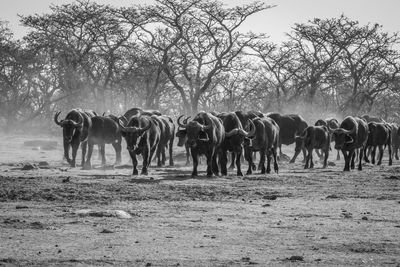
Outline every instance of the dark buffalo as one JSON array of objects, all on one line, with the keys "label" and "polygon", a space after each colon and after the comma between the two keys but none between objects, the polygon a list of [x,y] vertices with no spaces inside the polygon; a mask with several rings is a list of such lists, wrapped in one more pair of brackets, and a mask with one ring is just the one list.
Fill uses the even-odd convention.
[{"label": "dark buffalo", "polygon": [[[76,167],[76,155],[80,144],[82,143],[82,160],[81,164],[83,168],[85,165],[85,158],[89,133],[91,129],[92,125],[92,118],[97,115],[94,111],[89,110],[77,109],[73,109],[69,111],[64,120],[59,121],[58,118],[61,112],[62,111],[57,112],[54,117],[54,122],[63,128],[63,138],[64,156],[71,167]],[[70,159],[69,154],[69,149],[70,145],[72,149],[72,159]]]},{"label": "dark buffalo", "polygon": [[159,111],[155,110],[144,110],[140,108],[135,108],[132,108],[125,112],[123,116],[120,118],[122,119],[124,123],[126,123],[134,116],[141,116],[139,115],[148,116],[156,115],[160,116],[162,115]]},{"label": "dark buffalo", "polygon": [[[377,146],[379,149],[379,155],[377,165],[381,165],[384,149],[384,147],[388,146],[389,158],[389,166],[392,165],[392,129],[390,125],[385,123],[369,122],[368,125],[369,133],[367,142],[366,147],[371,149],[371,160],[372,164],[375,164],[375,160],[376,150]],[[364,154],[364,160],[369,163],[369,160],[365,149]]]},{"label": "dark buffalo", "polygon": [[[247,174],[252,174],[253,162],[253,152],[258,151],[260,152],[260,157],[261,173],[264,174],[265,172],[270,173],[271,169],[270,165],[272,156],[274,159],[274,171],[278,172],[279,168],[277,162],[277,151],[279,144],[279,132],[280,130],[278,125],[273,119],[266,117],[261,118],[257,117],[251,120],[255,127],[255,134],[253,139],[246,139],[244,143],[245,158],[249,163]],[[265,157],[267,157],[267,169],[265,169]]]},{"label": "dark buffalo", "polygon": [[85,168],[90,169],[91,167],[91,156],[93,151],[93,147],[95,144],[99,145],[102,163],[100,164],[104,165],[106,164],[105,151],[105,144],[111,144],[114,148],[116,155],[116,160],[115,164],[121,164],[121,152],[122,148],[121,145],[122,137],[120,128],[118,124],[118,117],[111,115],[106,116],[96,116],[92,118],[92,127],[88,139],[88,153]]},{"label": "dark buffalo", "polygon": [[198,158],[199,155],[205,155],[207,159],[207,176],[211,177],[213,173],[218,176],[219,172],[217,162],[217,153],[220,146],[224,139],[225,133],[224,127],[221,120],[210,113],[201,112],[196,115],[194,119],[186,124],[182,124],[180,120],[182,116],[177,119],[178,126],[185,129],[178,131],[180,136],[187,135],[187,143],[190,148],[193,161],[193,167],[192,176],[197,176]]},{"label": "dark buffalo", "polygon": [[[330,134],[332,134],[332,131],[335,129],[339,128],[339,123],[337,119],[333,118],[329,118],[324,120],[320,119],[315,123],[315,126],[324,126],[328,127],[329,130],[330,128]],[[340,160],[340,152],[341,151],[337,150],[337,155],[336,160]],[[322,158],[322,156],[319,152],[319,150],[316,150],[318,157]],[[331,138],[331,142],[334,142],[334,140],[335,139]]]},{"label": "dark buffalo", "polygon": [[339,149],[342,151],[345,161],[344,171],[350,171],[350,167],[354,169],[356,153],[355,154],[356,149],[360,149],[358,170],[362,170],[361,162],[363,153],[367,143],[369,130],[368,129],[368,124],[362,119],[355,117],[347,116],[343,121],[338,129],[333,130],[333,137],[335,141],[335,149]]},{"label": "dark buffalo", "polygon": [[314,167],[312,152],[313,152],[313,149],[319,149],[323,152],[324,158],[323,168],[327,168],[327,160],[329,155],[330,143],[330,134],[328,128],[325,126],[308,126],[301,135],[296,137],[296,151],[300,151],[304,147],[307,151],[306,161],[304,167],[305,169]]},{"label": "dark buffalo", "polygon": [[161,132],[155,121],[151,117],[147,116],[132,116],[127,125],[120,119],[119,121],[119,125],[121,129],[122,136],[124,137],[127,144],[127,149],[131,157],[133,165],[133,175],[138,175],[137,167],[138,163],[136,155],[142,154],[143,162],[141,174],[146,175],[148,174],[148,167],[160,141]]},{"label": "dark buffalo", "polygon": [[366,114],[360,117],[363,118],[367,123],[372,122],[386,122],[381,118],[377,117],[368,115],[369,114]]},{"label": "dark buffalo", "polygon": [[399,125],[396,123],[390,123],[392,135],[392,157],[394,156],[396,160],[399,160],[398,152],[400,145],[400,133],[399,129],[400,129]]},{"label": "dark buffalo", "polygon": [[[264,117],[264,114],[258,111],[251,110],[246,112],[240,111],[235,111],[235,113],[239,119],[242,125],[242,127],[246,128],[249,124],[250,120],[251,120],[258,117],[260,118]],[[235,155],[236,154],[232,153],[232,159],[230,169],[234,169]],[[253,160],[256,159],[256,152],[254,152],[253,155]],[[255,170],[256,168],[255,164],[251,167]],[[261,167],[261,165],[259,165],[259,170]]]},{"label": "dark buffalo", "polygon": [[[221,113],[217,116],[222,120],[225,131],[225,138],[220,147],[220,157],[221,175],[227,175],[227,167],[226,167],[228,159],[227,156],[228,151],[236,156],[237,176],[243,176],[241,169],[241,154],[242,156],[244,138],[250,138],[254,136],[256,130],[254,124],[250,119],[251,125],[251,130],[248,132],[244,130],[240,121],[236,114],[232,112],[228,113]],[[232,160],[236,158],[233,155]]]},{"label": "dark buffalo", "polygon": [[[289,145],[294,143],[296,135],[302,133],[307,126],[307,122],[299,115],[295,114],[282,115],[278,113],[268,113],[266,115],[274,120],[278,124],[280,129],[279,144],[280,155],[283,155],[281,148],[283,143],[283,145]],[[294,163],[300,151],[295,151],[294,155],[290,161],[290,163]],[[304,160],[306,159],[306,152],[305,148],[302,148]]]},{"label": "dark buffalo", "polygon": [[[189,165],[190,163],[190,148],[188,144],[187,143],[187,136],[185,131],[179,131],[182,130],[178,128],[178,130],[176,134],[176,137],[178,137],[178,142],[177,146],[181,147],[184,146],[185,146],[186,156],[186,165]],[[190,117],[188,117],[182,121],[184,125],[187,124],[188,119],[190,119]],[[183,116],[184,115],[180,116],[183,117]]]},{"label": "dark buffalo", "polygon": [[152,115],[151,118],[156,121],[158,126],[160,130],[160,141],[156,152],[157,162],[157,166],[164,166],[166,159],[166,153],[165,151],[167,147],[169,151],[169,166],[174,166],[173,157],[173,144],[175,136],[175,126],[171,118],[166,116],[156,115]]}]

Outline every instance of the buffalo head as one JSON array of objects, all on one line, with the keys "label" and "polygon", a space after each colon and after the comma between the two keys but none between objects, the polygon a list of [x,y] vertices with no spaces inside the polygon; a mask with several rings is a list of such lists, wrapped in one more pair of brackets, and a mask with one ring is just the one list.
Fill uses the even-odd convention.
[{"label": "buffalo head", "polygon": [[188,124],[187,121],[188,117],[185,121],[187,123],[181,124],[180,119],[184,116],[180,116],[177,121],[179,126],[180,127],[185,129],[177,132],[177,136],[181,136],[186,135],[187,140],[187,144],[191,147],[196,147],[198,141],[202,141],[205,142],[209,141],[209,137],[206,131],[212,128],[212,125],[207,125],[207,126],[202,124],[197,121],[190,121]]},{"label": "buffalo head", "polygon": [[338,128],[334,130],[333,131],[332,137],[335,141],[335,149],[342,149],[347,145],[353,144],[354,140],[352,136],[356,131],[356,126],[352,126],[354,127],[350,130],[347,130],[342,128]]},{"label": "buffalo head", "polygon": [[78,121],[75,121],[71,119],[66,119],[59,121],[58,118],[61,112],[62,111],[58,111],[54,116],[54,122],[58,125],[63,128],[63,135],[65,140],[70,143],[76,131],[77,130],[81,130],[83,126],[83,119],[81,115],[78,116]]},{"label": "buffalo head", "polygon": [[[140,153],[139,149],[139,145],[142,138],[145,132],[150,129],[152,123],[150,119],[137,117],[132,117],[129,123],[130,126],[125,126],[125,122],[121,119],[118,120],[118,123],[121,129],[121,135],[125,138],[127,145],[127,149],[129,152],[133,152]],[[145,124],[143,125],[140,124]]]}]

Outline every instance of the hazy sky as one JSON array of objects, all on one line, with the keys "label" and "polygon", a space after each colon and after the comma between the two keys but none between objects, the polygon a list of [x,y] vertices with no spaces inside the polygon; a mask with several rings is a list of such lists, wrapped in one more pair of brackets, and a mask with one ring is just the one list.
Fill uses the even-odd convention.
[{"label": "hazy sky", "polygon": [[[246,30],[251,30],[255,32],[264,32],[271,36],[271,41],[279,42],[285,39],[285,33],[291,31],[291,27],[297,22],[305,22],[316,17],[321,18],[329,18],[338,17],[343,14],[354,20],[358,20],[361,24],[374,23],[378,23],[383,25],[383,30],[390,33],[400,31],[400,0],[394,0],[320,0],[269,0],[264,3],[278,6],[254,15],[248,19],[243,28]],[[60,4],[69,2],[73,2],[73,0],[9,0],[1,0],[0,19],[9,21],[11,29],[15,32],[15,37],[20,38],[26,33],[26,29],[19,25],[19,20],[17,14],[25,15],[49,12],[49,4]],[[100,3],[106,3],[118,6],[130,6],[136,4],[152,3],[152,0],[96,0]],[[232,4],[250,3],[250,0],[223,0],[225,3]]]}]

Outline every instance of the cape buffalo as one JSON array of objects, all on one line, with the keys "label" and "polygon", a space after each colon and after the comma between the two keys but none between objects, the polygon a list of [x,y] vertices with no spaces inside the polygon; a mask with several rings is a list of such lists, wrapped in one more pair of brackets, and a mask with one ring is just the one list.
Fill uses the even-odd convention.
[{"label": "cape buffalo", "polygon": [[[227,171],[228,151],[236,155],[237,176],[243,176],[241,169],[241,154],[242,156],[244,138],[252,138],[255,133],[255,127],[252,120],[249,133],[244,130],[240,121],[236,114],[232,112],[228,113],[221,113],[217,116],[222,120],[225,131],[225,138],[220,147],[220,157],[221,175],[227,175]],[[233,159],[236,157],[232,157]]]},{"label": "cape buffalo", "polygon": [[[178,139],[177,147],[178,146],[180,147],[185,146],[186,156],[186,165],[189,165],[190,163],[190,148],[188,144],[187,143],[187,136],[185,131],[179,131],[182,129],[178,128],[178,130],[176,134],[176,136]],[[190,119],[190,116],[183,120],[183,125],[187,124],[188,119]],[[184,115],[180,116],[183,117]]]},{"label": "cape buffalo", "polygon": [[390,123],[392,135],[392,156],[394,156],[396,160],[399,160],[398,152],[400,145],[400,136],[399,125],[396,123]]},{"label": "cape buffalo", "polygon": [[156,152],[157,162],[157,166],[165,166],[166,156],[165,150],[168,146],[169,152],[169,166],[174,166],[173,157],[173,144],[175,136],[175,125],[170,117],[157,115],[152,115],[151,118],[156,121],[158,126],[160,130],[160,141]]},{"label": "cape buffalo", "polygon": [[[295,141],[295,136],[303,132],[306,127],[308,126],[306,122],[300,115],[294,114],[282,115],[278,113],[268,113],[266,115],[274,120],[278,124],[280,129],[279,134],[280,134],[279,139],[279,145],[280,155],[283,155],[281,148],[282,144],[287,145],[293,144]],[[295,151],[294,155],[290,161],[290,163],[294,163],[300,151]],[[306,149],[302,148],[304,160],[306,159]]]},{"label": "cape buffalo", "polygon": [[[329,127],[330,134],[332,134],[332,130],[339,128],[339,123],[337,119],[333,118],[329,118],[324,120],[320,119],[315,123],[315,126],[325,126]],[[337,150],[337,155],[336,160],[340,160],[340,150]],[[319,152],[319,150],[316,150],[318,157],[322,158],[322,156]],[[334,142],[334,140],[335,139],[331,138],[331,142]]]},{"label": "cape buffalo", "polygon": [[207,176],[210,177],[214,174],[218,176],[219,172],[217,162],[217,152],[224,138],[225,132],[224,127],[222,124],[221,120],[210,113],[200,112],[195,116],[193,120],[185,124],[180,123],[181,115],[177,120],[179,127],[184,129],[178,131],[180,136],[187,135],[187,143],[190,148],[193,161],[193,168],[192,175],[193,177],[197,176],[198,158],[199,155],[205,155],[207,159]]},{"label": "cape buffalo", "polygon": [[[64,120],[59,121],[58,118],[61,112],[62,111],[57,112],[54,116],[54,122],[63,128],[63,138],[64,156],[71,167],[76,167],[76,155],[80,144],[82,143],[81,147],[82,149],[82,159],[81,164],[83,168],[85,165],[85,155],[86,153],[88,136],[92,126],[92,118],[97,115],[94,111],[90,110],[77,109],[73,109],[68,112]],[[69,149],[70,145],[72,149],[72,159],[70,159],[69,153]]]},{"label": "cape buffalo", "polygon": [[[392,165],[392,130],[390,125],[385,123],[369,122],[368,125],[369,132],[366,147],[371,149],[371,160],[372,164],[375,164],[375,160],[376,150],[377,146],[379,149],[379,155],[377,165],[381,165],[384,149],[384,147],[388,146],[389,158],[389,166]],[[364,154],[364,160],[369,163],[369,160],[365,149]]]},{"label": "cape buffalo", "polygon": [[116,160],[115,164],[121,164],[121,143],[122,139],[121,132],[120,128],[118,124],[118,117],[111,115],[105,116],[96,116],[92,118],[92,127],[88,139],[88,152],[86,164],[84,167],[87,169],[91,169],[91,156],[93,151],[93,147],[95,144],[99,145],[100,149],[102,163],[100,164],[104,165],[106,164],[105,151],[105,144],[111,144],[114,148],[116,155]]},{"label": "cape buffalo", "polygon": [[330,143],[330,134],[328,128],[325,126],[308,126],[301,135],[296,137],[296,151],[300,151],[302,147],[305,147],[307,153],[305,165],[304,167],[305,169],[314,167],[312,152],[313,152],[313,149],[321,149],[324,155],[324,159],[323,168],[327,168],[327,160],[329,155]]},{"label": "cape buffalo", "polygon": [[147,116],[133,116],[125,126],[124,122],[119,118],[119,125],[121,129],[122,136],[124,137],[127,144],[127,149],[131,157],[133,165],[133,170],[132,175],[138,175],[137,167],[138,163],[136,155],[141,154],[143,159],[143,162],[141,174],[146,175],[148,174],[148,167],[160,141],[160,130],[156,124],[151,117]]},{"label": "cape buffalo", "polygon": [[[280,130],[278,124],[272,119],[267,117],[261,118],[258,117],[251,120],[255,127],[255,134],[253,139],[246,139],[244,143],[245,158],[249,163],[247,174],[252,174],[253,162],[253,151],[260,151],[260,157],[261,173],[264,174],[265,172],[270,173],[271,169],[270,165],[272,155],[274,159],[274,171],[277,172],[279,171],[277,160],[277,149],[279,145],[279,132]],[[267,157],[267,169],[265,169],[265,157]]]},{"label": "cape buffalo", "polygon": [[355,117],[349,116],[345,118],[337,129],[333,130],[333,137],[335,141],[335,149],[340,149],[344,157],[345,161],[344,171],[350,171],[350,167],[354,170],[355,152],[356,149],[360,149],[358,170],[362,170],[362,164],[361,166],[362,156],[367,142],[369,130],[368,129],[368,125],[365,120]]}]

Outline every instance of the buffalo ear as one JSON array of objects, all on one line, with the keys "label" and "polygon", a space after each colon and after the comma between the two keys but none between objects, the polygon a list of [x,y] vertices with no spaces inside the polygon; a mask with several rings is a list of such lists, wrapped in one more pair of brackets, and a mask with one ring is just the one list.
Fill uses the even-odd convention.
[{"label": "buffalo ear", "polygon": [[204,131],[200,131],[199,134],[198,139],[201,140],[209,140],[209,138],[206,132]]},{"label": "buffalo ear", "polygon": [[187,130],[185,129],[181,130],[178,130],[176,134],[176,137],[181,138],[185,137],[187,134]]},{"label": "buffalo ear", "polygon": [[350,135],[346,134],[345,137],[345,143],[353,143],[354,141],[354,140]]}]

